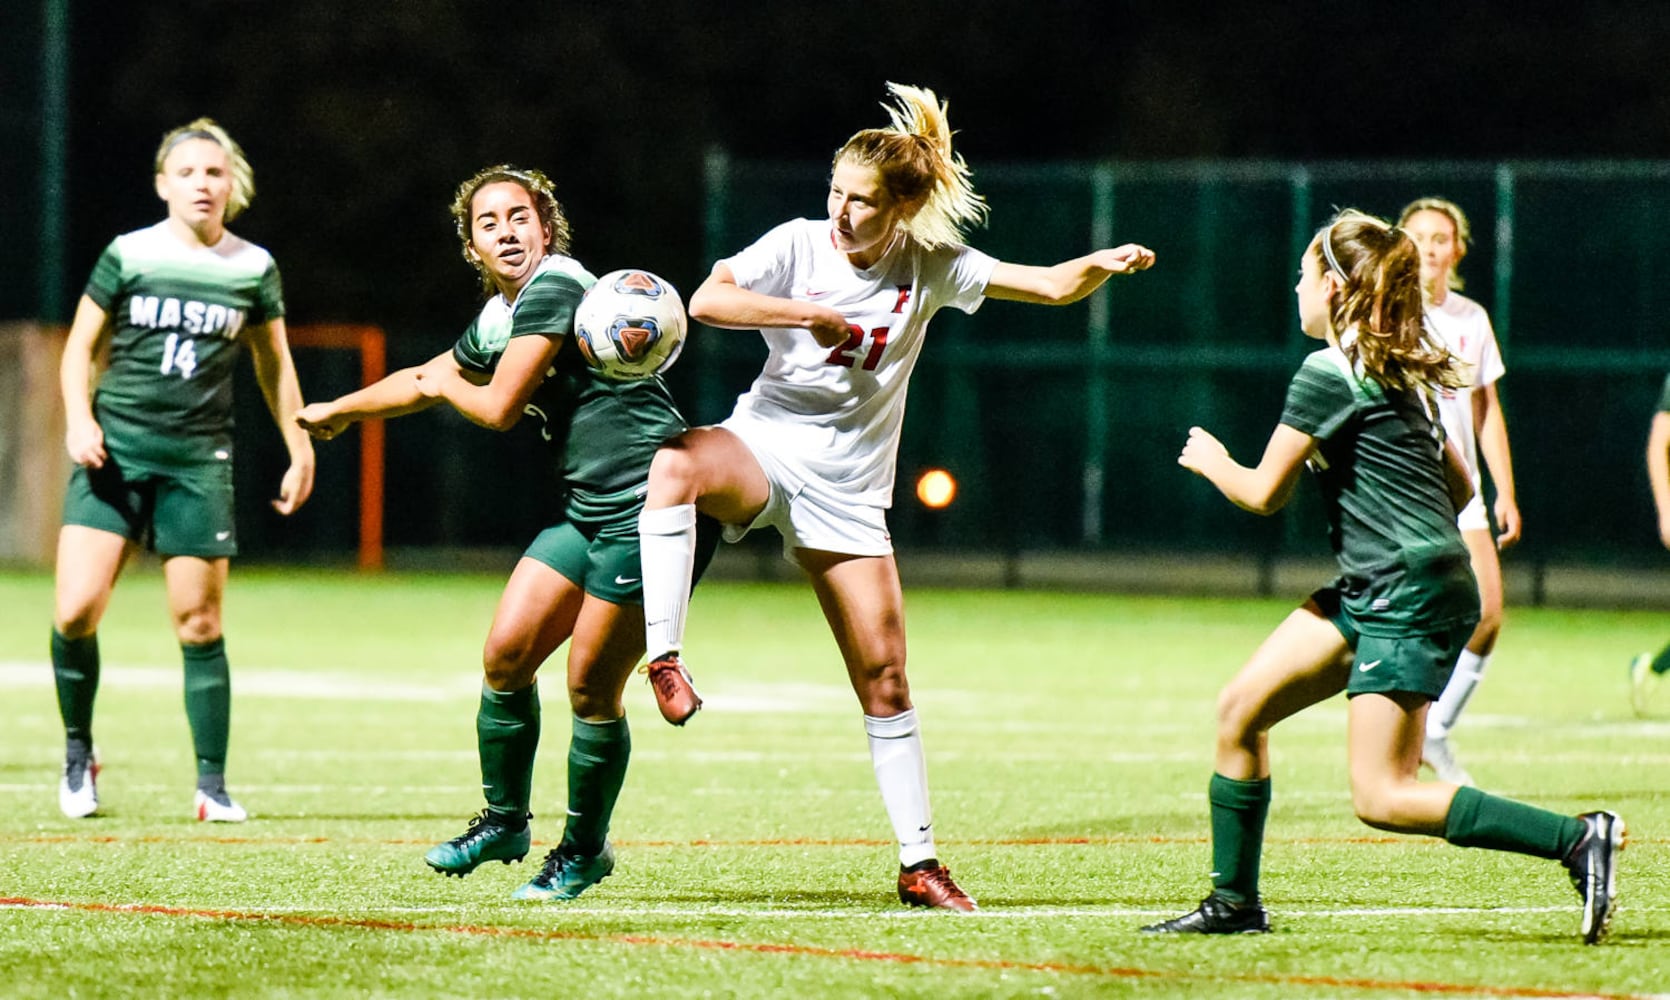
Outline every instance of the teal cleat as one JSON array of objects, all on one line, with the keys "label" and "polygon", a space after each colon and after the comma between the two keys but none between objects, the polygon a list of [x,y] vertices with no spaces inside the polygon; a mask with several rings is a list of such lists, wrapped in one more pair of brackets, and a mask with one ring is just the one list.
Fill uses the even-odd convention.
[{"label": "teal cleat", "polygon": [[512,830],[505,823],[504,818],[487,808],[471,819],[465,833],[430,849],[425,856],[426,863],[442,875],[464,877],[485,862],[497,860],[507,864],[524,859],[531,845],[531,830],[525,821],[520,830]]},{"label": "teal cleat", "polygon": [[549,901],[572,900],[613,872],[615,861],[612,846],[606,841],[600,852],[592,856],[564,854],[560,848],[551,851],[546,855],[541,872],[536,877],[513,893],[511,898],[519,900]]}]

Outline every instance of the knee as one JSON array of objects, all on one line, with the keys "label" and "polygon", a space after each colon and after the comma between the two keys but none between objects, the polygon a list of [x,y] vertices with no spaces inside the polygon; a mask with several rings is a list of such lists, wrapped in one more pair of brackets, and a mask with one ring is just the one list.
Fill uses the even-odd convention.
[{"label": "knee", "polygon": [[1351,787],[1353,809],[1358,819],[1365,824],[1376,829],[1396,831],[1405,829],[1406,825],[1400,803],[1397,782],[1354,778]]},{"label": "knee", "polygon": [[888,657],[862,663],[852,668],[852,676],[866,715],[889,717],[909,709],[911,705],[908,681],[902,657]]},{"label": "knee", "polygon": [[653,457],[648,479],[659,488],[685,494],[693,489],[698,471],[696,459],[678,438],[661,446]]},{"label": "knee", "polygon": [[99,618],[93,606],[89,606],[67,609],[61,609],[55,617],[54,627],[58,634],[69,640],[77,640],[86,638],[96,634]]},{"label": "knee", "polygon": [[1502,603],[1498,596],[1498,600],[1482,602],[1480,618],[1469,646],[1479,648],[1482,653],[1490,651],[1501,629],[1504,615]]},{"label": "knee", "polygon": [[219,609],[213,606],[203,605],[175,613],[174,625],[177,638],[182,644],[200,645],[212,642],[221,637],[221,623]]},{"label": "knee", "polygon": [[568,691],[569,706],[574,715],[584,719],[614,718],[620,716],[620,691],[609,689],[608,685],[597,683],[595,679],[587,678],[570,684]]},{"label": "knee", "polygon": [[1223,689],[1218,696],[1216,707],[1217,739],[1220,746],[1244,747],[1256,737],[1256,723],[1257,701],[1235,685],[1230,685]]},{"label": "knee", "polygon": [[539,664],[530,661],[531,651],[526,644],[513,637],[503,637],[495,635],[490,637],[484,650],[483,659],[484,678],[486,685],[493,690],[502,692],[520,690],[527,687],[533,683]]}]

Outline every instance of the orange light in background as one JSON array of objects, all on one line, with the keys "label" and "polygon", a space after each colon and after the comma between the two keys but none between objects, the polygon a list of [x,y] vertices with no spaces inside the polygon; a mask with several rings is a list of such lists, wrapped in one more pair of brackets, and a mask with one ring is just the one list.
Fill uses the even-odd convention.
[{"label": "orange light in background", "polygon": [[916,487],[916,495],[924,506],[935,509],[947,507],[955,498],[957,490],[957,481],[944,469],[931,469],[926,471],[919,477]]}]

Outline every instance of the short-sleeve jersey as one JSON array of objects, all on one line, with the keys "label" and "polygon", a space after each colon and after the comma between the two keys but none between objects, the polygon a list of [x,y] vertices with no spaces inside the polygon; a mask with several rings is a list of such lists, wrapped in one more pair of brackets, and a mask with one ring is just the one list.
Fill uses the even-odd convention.
[{"label": "short-sleeve jersey", "polygon": [[160,470],[211,461],[231,447],[233,368],[242,349],[241,332],[251,324],[263,324],[284,315],[280,276],[271,254],[227,231],[213,247],[191,247],[174,237],[164,222],[116,237],[98,259],[84,294],[106,312],[112,329],[107,367],[98,383],[94,405],[109,451],[119,462],[132,467]]},{"label": "short-sleeve jersey", "polygon": [[972,314],[979,306],[996,260],[965,245],[928,250],[902,235],[870,269],[857,270],[834,245],[829,220],[799,219],[777,226],[738,254],[724,260],[741,289],[830,306],[845,315],[850,333],[846,343],[834,348],[820,346],[808,330],[796,328],[761,329],[770,351],[764,369],[736,406],[736,416],[764,420],[801,445],[796,450],[806,469],[859,503],[890,506],[909,377],[922,349],[927,322],[947,305]]},{"label": "short-sleeve jersey", "polygon": [[537,431],[555,450],[571,516],[617,492],[644,484],[649,465],[660,443],[686,429],[686,424],[660,377],[618,382],[605,379],[587,366],[572,338],[575,312],[584,293],[597,279],[576,260],[557,254],[547,256],[512,304],[501,293],[489,300],[456,343],[452,353],[462,368],[491,375],[512,338],[537,334],[562,342],[557,355],[523,413],[538,421]]},{"label": "short-sleeve jersey", "polygon": [[1670,376],[1667,376],[1662,389],[1658,405],[1658,411],[1663,412],[1670,413]]},{"label": "short-sleeve jersey", "polygon": [[1344,353],[1332,346],[1309,355],[1290,383],[1281,422],[1318,440],[1309,464],[1319,484],[1329,524],[1330,543],[1340,566],[1342,600],[1364,634],[1388,636],[1422,634],[1478,615],[1478,597],[1446,484],[1440,438],[1421,396],[1387,388],[1354,372]]},{"label": "short-sleeve jersey", "polygon": [[1428,308],[1426,312],[1427,324],[1451,353],[1465,363],[1470,381],[1469,387],[1439,390],[1439,413],[1447,438],[1454,442],[1472,480],[1476,493],[1482,484],[1473,408],[1474,394],[1477,390],[1495,383],[1505,372],[1499,348],[1487,313],[1477,302],[1451,290],[1442,304]]}]

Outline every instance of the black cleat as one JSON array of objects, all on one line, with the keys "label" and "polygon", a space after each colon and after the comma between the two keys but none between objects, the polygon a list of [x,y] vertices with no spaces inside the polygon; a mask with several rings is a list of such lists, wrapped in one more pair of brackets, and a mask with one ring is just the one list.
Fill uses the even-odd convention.
[{"label": "black cleat", "polygon": [[1563,861],[1583,902],[1581,933],[1586,944],[1597,944],[1606,935],[1616,896],[1616,859],[1624,844],[1626,826],[1618,815],[1609,811],[1596,811],[1579,815],[1586,827],[1586,833]]},{"label": "black cleat", "polygon": [[1270,932],[1266,910],[1257,900],[1246,904],[1236,904],[1215,893],[1202,901],[1198,908],[1185,915],[1140,928],[1145,933],[1245,934]]}]

